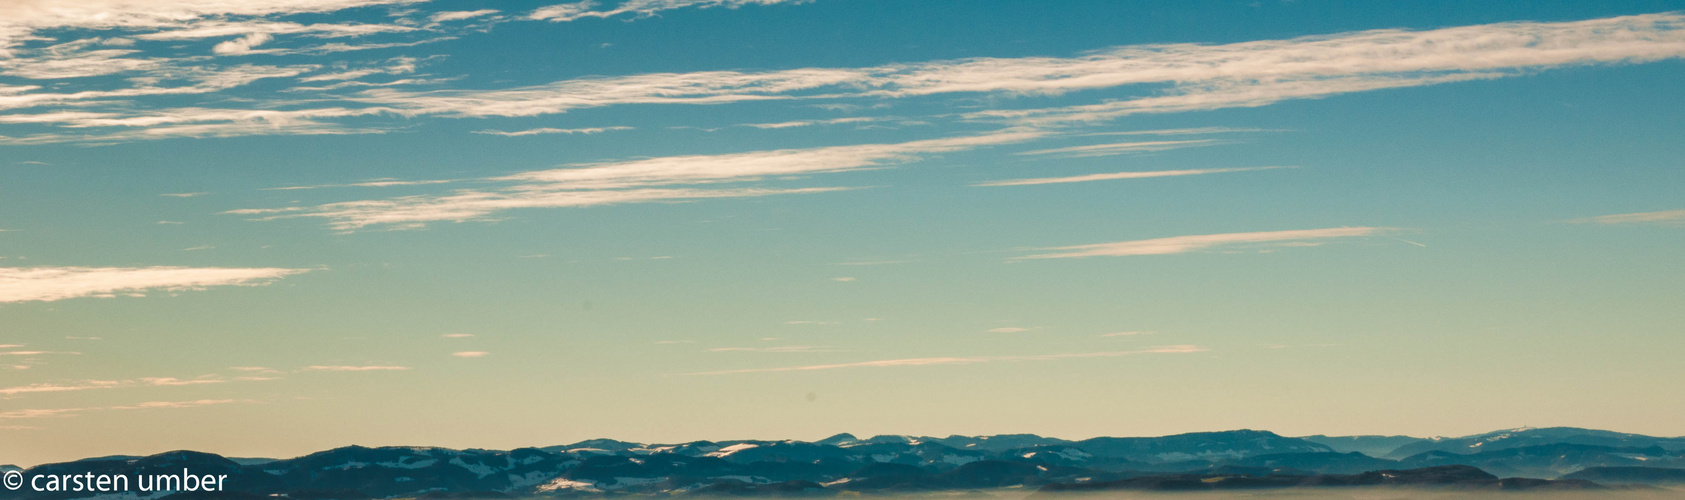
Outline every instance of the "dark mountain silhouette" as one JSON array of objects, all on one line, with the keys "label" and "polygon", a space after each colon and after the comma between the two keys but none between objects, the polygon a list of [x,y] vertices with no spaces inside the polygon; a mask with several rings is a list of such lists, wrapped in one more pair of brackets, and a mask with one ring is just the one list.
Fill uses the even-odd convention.
[{"label": "dark mountain silhouette", "polygon": [[[176,451],[146,457],[112,456],[31,467],[24,474],[176,474],[185,468],[196,474],[227,475],[225,492],[179,492],[177,499],[364,500],[379,498],[426,498],[440,500],[627,494],[826,495],[842,492],[960,491],[1007,487],[1041,488],[1050,491],[1117,488],[1154,490],[1389,485],[1467,485],[1496,489],[1589,488],[1600,477],[1613,484],[1656,483],[1685,467],[1685,452],[1656,444],[1671,439],[1603,432],[1534,433],[1521,439],[1495,432],[1496,442],[1541,443],[1551,434],[1572,441],[1594,438],[1649,445],[1644,447],[1612,446],[1566,442],[1490,449],[1472,453],[1432,450],[1396,460],[1337,450],[1329,445],[1252,429],[1139,438],[1096,438],[1074,441],[1026,435],[933,438],[891,435],[865,438],[843,433],[815,442],[788,440],[697,441],[663,446],[598,438],[562,446],[505,450],[350,446],[287,459],[234,460],[200,452]],[[28,489],[0,492],[0,500],[59,500],[92,496],[92,492],[37,492]]]},{"label": "dark mountain silhouette", "polygon": [[1586,480],[1604,484],[1615,484],[1685,485],[1685,468],[1637,467],[1591,467],[1563,476],[1564,479],[1573,479]]},{"label": "dark mountain silhouette", "polygon": [[1043,486],[1032,498],[1049,493],[1090,492],[1115,490],[1191,491],[1240,489],[1377,486],[1404,487],[1438,487],[1464,489],[1518,490],[1553,489],[1605,489],[1596,483],[1580,480],[1552,480],[1521,478],[1502,479],[1473,467],[1455,465],[1403,470],[1382,470],[1346,475],[1308,475],[1276,474],[1261,476],[1247,475],[1194,474],[1144,476],[1104,482],[1065,483]]},{"label": "dark mountain silhouette", "polygon": [[1554,478],[1589,467],[1626,466],[1685,466],[1685,452],[1671,452],[1659,447],[1639,448],[1621,448],[1576,444],[1559,443],[1545,445],[1494,450],[1470,454],[1459,454],[1441,451],[1428,452],[1399,460],[1400,465],[1407,467],[1421,467],[1454,464],[1474,466],[1500,475],[1542,478]]},{"label": "dark mountain silhouette", "polygon": [[1657,446],[1670,451],[1685,451],[1685,437],[1664,438],[1599,430],[1566,427],[1522,428],[1498,431],[1457,438],[1439,438],[1427,439],[1403,445],[1385,454],[1385,458],[1404,458],[1432,451],[1466,454],[1513,448],[1531,447],[1552,444],[1574,444],[1623,448],[1645,448]]},{"label": "dark mountain silhouette", "polygon": [[1164,463],[1227,458],[1241,458],[1263,454],[1319,452],[1333,452],[1330,447],[1301,439],[1283,437],[1268,431],[1238,430],[1234,431],[1190,433],[1159,437],[1139,438],[1100,437],[1074,442],[1072,446],[1096,455],[1152,463]]},{"label": "dark mountain silhouette", "polygon": [[1337,452],[1344,453],[1356,452],[1375,457],[1385,457],[1391,452],[1403,446],[1427,440],[1423,438],[1402,435],[1392,436],[1368,435],[1362,436],[1336,436],[1314,435],[1300,437],[1300,439],[1328,446]]}]

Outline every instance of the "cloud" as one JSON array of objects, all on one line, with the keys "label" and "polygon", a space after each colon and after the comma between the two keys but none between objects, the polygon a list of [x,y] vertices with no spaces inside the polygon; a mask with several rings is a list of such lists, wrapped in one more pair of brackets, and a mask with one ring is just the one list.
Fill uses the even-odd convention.
[{"label": "cloud", "polygon": [[253,48],[263,44],[273,39],[272,35],[265,33],[252,33],[241,38],[222,42],[213,47],[213,53],[220,55],[237,55],[250,53]]},{"label": "cloud", "polygon": [[428,18],[433,22],[444,22],[469,19],[498,13],[500,11],[493,9],[483,9],[471,11],[449,11],[435,13]]},{"label": "cloud", "polygon": [[10,397],[24,394],[66,392],[141,387],[169,387],[227,383],[228,379],[213,374],[189,379],[183,379],[172,377],[144,377],[137,379],[113,380],[89,380],[67,383],[42,383],[0,388],[0,397]]},{"label": "cloud", "polygon": [[522,173],[495,179],[500,180],[542,183],[541,189],[605,189],[684,184],[732,182],[763,177],[842,172],[916,161],[923,155],[967,150],[982,147],[1027,141],[1044,136],[1045,132],[1029,130],[1007,130],[987,134],[886,144],[873,144],[802,149],[787,149],[716,155],[674,156],[614,163],[583,165],[579,168],[568,168]]},{"label": "cloud", "polygon": [[497,130],[486,130],[474,131],[473,133],[479,134],[498,135],[510,137],[514,137],[547,134],[594,134],[609,131],[632,130],[634,127],[622,126],[613,126],[609,127],[599,127],[570,129],[548,128],[540,128],[509,132]]},{"label": "cloud", "polygon": [[81,413],[97,411],[110,411],[189,408],[216,405],[235,403],[237,400],[227,399],[214,400],[208,399],[184,401],[156,401],[127,405],[100,407],[46,409],[28,409],[0,412],[0,419],[42,418],[74,416]]},{"label": "cloud", "polygon": [[202,290],[214,286],[262,286],[284,277],[308,272],[308,269],[264,268],[197,268],[156,266],[135,268],[52,267],[0,268],[0,303],[39,301],[53,301],[84,297],[112,297],[119,294],[138,295],[150,291]]},{"label": "cloud", "polygon": [[748,127],[762,129],[775,129],[792,128],[819,125],[841,124],[852,123],[862,123],[882,120],[884,118],[866,117],[848,117],[823,120],[808,120],[768,123],[752,123],[738,125],[744,127]]},{"label": "cloud", "polygon": [[477,358],[487,356],[490,352],[482,351],[461,351],[452,353],[452,356],[464,358]]},{"label": "cloud", "polygon": [[799,3],[810,0],[624,0],[614,7],[606,9],[597,9],[602,4],[593,0],[586,0],[542,7],[530,13],[526,18],[534,20],[557,22],[566,22],[586,18],[606,18],[627,15],[639,17],[650,17],[661,11],[683,8],[706,8],[719,7],[736,8],[747,5],[770,5],[782,3]]},{"label": "cloud", "polygon": [[835,277],[830,279],[833,281],[842,282],[852,282],[857,280],[853,277]]},{"label": "cloud", "polygon": [[990,333],[1017,333],[1033,331],[1031,328],[1013,327],[1003,327],[999,328],[993,328],[986,331]]},{"label": "cloud", "polygon": [[[250,135],[381,133],[402,125],[344,123],[369,116],[458,118],[536,116],[614,105],[705,105],[774,100],[824,101],[820,105],[866,106],[849,102],[953,94],[1048,96],[1098,89],[1116,89],[1125,95],[1110,101],[1047,108],[989,109],[943,118],[1053,127],[1088,124],[1138,113],[1169,113],[1267,105],[1285,100],[1525,75],[1556,68],[1600,64],[1632,64],[1685,57],[1685,14],[1664,13],[1556,23],[1512,22],[1417,31],[1380,30],[1224,44],[1167,44],[1112,47],[1070,57],[973,58],[850,68],[797,68],[768,71],[709,71],[578,78],[516,88],[417,90],[415,83],[344,94],[323,92],[306,98],[242,98],[251,109],[168,108],[175,103],[148,105],[163,96],[205,94],[285,74],[281,67],[242,78],[234,68],[197,63],[187,58],[142,58],[93,38],[52,53],[32,47],[27,63],[13,57],[1,71],[67,76],[130,72],[147,75],[126,88],[64,92],[37,86],[0,86],[0,109],[55,107],[39,113],[0,115],[0,123],[30,123],[57,127],[57,131],[0,139],[0,143],[20,145],[68,142],[105,143],[185,137],[229,137]],[[14,46],[42,26],[162,30],[123,38],[146,40],[220,37],[401,35],[417,28],[393,24],[367,25],[305,24],[233,17],[319,12],[393,3],[399,0],[207,0],[149,10],[133,0],[97,0],[62,9],[44,8],[46,0],[21,0],[28,7],[0,12],[0,33],[14,32]],[[540,8],[527,18],[566,22],[586,17],[644,16],[675,8],[729,7],[783,2],[776,0],[634,0],[608,5],[581,1]],[[223,42],[252,53],[301,54],[427,43],[452,36],[428,31],[424,40],[327,45],[311,49],[255,48],[244,37]],[[771,128],[842,122],[835,119],[754,124]],[[321,69],[313,65],[286,77]]]},{"label": "cloud", "polygon": [[301,369],[301,371],[329,371],[333,372],[352,371],[397,371],[410,370],[410,367],[385,365],[313,365]]},{"label": "cloud", "polygon": [[1161,354],[1205,352],[1208,348],[1192,345],[1171,345],[1138,350],[1020,356],[944,357],[912,358],[870,361],[849,363],[727,370],[694,373],[690,375],[722,375],[752,373],[805,371],[815,371],[839,369],[969,364],[1020,361],[1046,361],[1070,359],[1118,357],[1142,354]]},{"label": "cloud", "polygon": [[449,334],[444,334],[440,336],[446,338],[465,338],[474,337],[474,334],[460,333],[453,333]]},{"label": "cloud", "polygon": [[125,387],[134,385],[134,381],[128,380],[90,380],[75,383],[65,384],[43,383],[0,388],[0,396],[7,397],[33,393],[66,392],[114,388],[119,387]]},{"label": "cloud", "polygon": [[1272,166],[1260,167],[1197,169],[1106,173],[1064,177],[1018,179],[995,181],[973,184],[980,187],[1017,186],[1085,182],[1107,180],[1130,179],[1164,177],[1196,175],[1287,168],[1295,167]]},{"label": "cloud", "polygon": [[[970,116],[1045,125],[1106,120],[1134,113],[1188,111],[1265,105],[1287,99],[1317,98],[1336,94],[1522,75],[1532,71],[1574,65],[1648,62],[1685,56],[1685,14],[1666,13],[1558,23],[1502,23],[1420,31],[1382,30],[1217,45],[1189,44],[1122,46],[1076,57],[978,58],[856,68],[805,68],[759,72],[718,71],[650,74],[569,80],[508,90],[415,92],[371,90],[358,97],[365,102],[401,109],[406,113],[464,116],[531,116],[615,104],[703,104],[782,99],[890,98],[959,93],[999,93],[1029,95],[1056,95],[1082,90],[1142,85],[1160,85],[1161,91],[1151,95],[1098,104],[1042,109],[980,111]],[[564,4],[557,11],[579,8],[582,4]]]},{"label": "cloud", "polygon": [[356,187],[388,187],[443,184],[457,182],[453,180],[429,180],[403,181],[391,179],[379,179],[370,181],[346,184],[337,184],[302,186],[289,186],[270,188],[264,188],[264,190],[275,190],[280,191]]},{"label": "cloud", "polygon": [[1670,210],[1666,211],[1632,213],[1598,216],[1567,221],[1574,223],[1619,224],[1659,224],[1674,225],[1685,224],[1685,210]]},{"label": "cloud", "polygon": [[1020,155],[1058,155],[1072,157],[1083,157],[1106,156],[1135,152],[1151,152],[1215,144],[1213,139],[1199,139],[1197,140],[1129,142],[1090,145],[1038,150],[1016,153]]},{"label": "cloud", "polygon": [[150,33],[134,36],[142,40],[190,40],[245,35],[244,38],[221,43],[217,46],[233,43],[243,45],[243,49],[233,52],[214,51],[219,54],[249,52],[251,48],[271,40],[275,34],[308,34],[318,37],[353,37],[381,33],[414,31],[413,27],[377,24],[307,24],[253,20],[241,21],[206,21],[194,23],[187,28]]},{"label": "cloud", "polygon": [[1019,257],[1014,260],[1094,257],[1099,256],[1129,256],[1179,254],[1236,245],[1257,245],[1302,243],[1331,239],[1382,235],[1396,230],[1389,228],[1365,227],[1342,227],[1337,228],[1218,234],[1185,236],[1039,249],[1050,252]]},{"label": "cloud", "polygon": [[210,193],[206,192],[188,192],[184,193],[168,193],[162,194],[159,196],[169,197],[184,198],[188,198],[202,196]]},{"label": "cloud", "polygon": [[405,230],[423,227],[430,222],[484,220],[497,213],[513,209],[574,207],[831,192],[846,188],[668,187],[674,185],[704,185],[756,181],[769,177],[841,172],[883,167],[915,161],[926,155],[1025,141],[1045,135],[1041,131],[1007,130],[988,134],[896,143],[748,152],[716,155],[671,156],[628,161],[577,165],[572,167],[528,172],[482,180],[510,185],[497,189],[463,189],[447,195],[403,197],[276,209],[245,209],[228,212],[240,215],[260,215],[267,219],[313,217],[328,219],[332,228],[349,231],[376,225]]},{"label": "cloud", "polygon": [[1098,335],[1101,337],[1112,337],[1135,336],[1156,333],[1151,331],[1122,331]]},{"label": "cloud", "polygon": [[1216,127],[1194,127],[1196,128],[1162,129],[1104,132],[1082,134],[1088,136],[1124,136],[1147,135],[1198,135],[1232,133],[1279,132],[1285,131],[1280,129]]},{"label": "cloud", "polygon": [[731,347],[711,348],[706,350],[710,352],[755,352],[778,353],[801,353],[824,352],[838,352],[830,346],[816,346],[794,345],[796,346],[756,347]]}]

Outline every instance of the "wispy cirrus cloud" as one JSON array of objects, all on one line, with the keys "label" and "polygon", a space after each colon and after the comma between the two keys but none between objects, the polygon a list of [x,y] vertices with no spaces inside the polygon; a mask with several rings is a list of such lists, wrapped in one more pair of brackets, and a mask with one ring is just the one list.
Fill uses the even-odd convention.
[{"label": "wispy cirrus cloud", "polygon": [[1156,333],[1151,331],[1119,331],[1121,332],[1116,332],[1098,335],[1101,337],[1129,337],[1133,336],[1151,334]]},{"label": "wispy cirrus cloud", "polygon": [[312,365],[300,369],[300,371],[313,372],[313,371],[334,372],[386,371],[403,371],[412,369],[411,367],[391,365]]},{"label": "wispy cirrus cloud", "polygon": [[612,131],[632,130],[634,127],[622,126],[612,126],[610,127],[596,127],[567,129],[557,128],[539,128],[515,131],[483,130],[472,132],[478,134],[497,135],[509,137],[515,137],[554,134],[563,134],[570,135],[579,134],[586,135]]},{"label": "wispy cirrus cloud", "polygon": [[1043,248],[1038,250],[1045,252],[1018,257],[1012,260],[1075,258],[1110,256],[1128,256],[1177,254],[1216,249],[1225,247],[1269,245],[1309,246],[1333,239],[1383,235],[1397,231],[1392,228],[1370,227],[1342,227],[1336,228],[1217,234],[1185,236],[1085,245]]},{"label": "wispy cirrus cloud", "polygon": [[1286,168],[1295,168],[1284,166],[1267,166],[1259,167],[1169,170],[1157,171],[1144,171],[1105,173],[1063,177],[1016,179],[978,183],[973,186],[986,187],[1037,185],[1086,182],[1109,180],[1133,179],[1200,175]]},{"label": "wispy cirrus cloud", "polygon": [[212,375],[185,379],[173,377],[144,377],[136,379],[112,380],[88,380],[58,383],[41,383],[7,387],[0,387],[0,397],[10,397],[26,394],[41,393],[74,392],[93,390],[145,387],[163,387],[186,386],[227,383],[233,380],[248,381],[248,379],[233,379]]},{"label": "wispy cirrus cloud", "polygon": [[609,1],[612,7],[605,6],[603,2],[595,0],[586,0],[541,7],[530,13],[526,18],[534,20],[557,22],[566,22],[586,18],[606,18],[626,15],[641,17],[650,17],[662,11],[684,8],[710,8],[717,7],[736,8],[749,5],[770,5],[782,3],[801,3],[813,0],[624,0],[617,2]]},{"label": "wispy cirrus cloud", "polygon": [[670,156],[628,161],[577,165],[569,168],[534,171],[481,180],[507,185],[496,189],[463,189],[447,195],[415,196],[333,203],[309,207],[233,210],[231,214],[261,216],[266,219],[309,217],[329,219],[329,226],[346,232],[376,225],[397,229],[418,229],[431,222],[484,220],[498,213],[514,209],[573,207],[831,192],[847,188],[697,187],[720,184],[759,181],[768,177],[830,173],[876,168],[914,161],[929,155],[1032,140],[1045,134],[1035,130],[1007,130],[988,134],[895,143],[761,151],[715,155]]},{"label": "wispy cirrus cloud", "polygon": [[1193,44],[1123,46],[1076,57],[980,58],[856,68],[807,68],[761,72],[720,71],[652,74],[572,80],[510,90],[429,92],[369,91],[359,99],[416,113],[467,116],[528,116],[617,104],[702,104],[781,99],[891,98],[958,93],[1063,94],[1071,91],[1141,85],[1163,85],[1158,94],[1091,105],[1043,109],[982,111],[971,115],[978,118],[1005,118],[1041,124],[1095,121],[1141,112],[1166,112],[1259,106],[1290,99],[1511,76],[1568,65],[1634,63],[1685,57],[1685,15],[1666,13],[1555,23],[1503,23],[1419,31],[1383,30],[1217,45]]},{"label": "wispy cirrus cloud", "polygon": [[155,401],[126,405],[98,407],[35,409],[25,409],[0,412],[0,419],[46,418],[75,416],[86,412],[160,409],[173,409],[199,407],[234,403],[238,400],[228,399],[202,399],[183,401]]},{"label": "wispy cirrus cloud", "polygon": [[429,16],[429,19],[434,22],[443,22],[469,19],[486,16],[499,13],[500,11],[493,9],[482,9],[471,11],[448,11],[435,13]]},{"label": "wispy cirrus cloud", "polygon": [[[1291,99],[1311,99],[1349,93],[1519,76],[1556,68],[1597,64],[1631,64],[1685,57],[1685,14],[1664,13],[1556,23],[1514,22],[1416,31],[1382,30],[1225,44],[1138,45],[1109,48],[1071,57],[974,58],[849,68],[799,68],[770,71],[714,71],[640,74],[570,79],[545,84],[501,89],[419,89],[424,79],[394,88],[373,88],[349,94],[326,93],[309,99],[252,98],[252,109],[200,109],[188,114],[136,104],[145,96],[208,93],[209,85],[138,85],[123,89],[57,93],[38,86],[0,89],[0,108],[57,106],[44,112],[6,115],[8,120],[58,128],[57,132],[0,138],[2,143],[115,142],[168,138],[282,134],[380,133],[392,126],[345,124],[355,118],[375,116],[453,118],[540,116],[585,108],[624,105],[705,105],[778,100],[824,101],[831,104],[953,94],[1055,95],[1094,89],[1127,89],[1125,96],[1104,102],[1047,108],[988,109],[946,119],[986,120],[1041,127],[1081,125],[1138,113],[1161,113],[1262,106]],[[648,14],[671,8],[745,5],[774,0],[638,0],[600,8],[597,4],[569,3],[543,9],[528,17],[551,20]],[[98,72],[137,64],[137,70],[172,76],[188,69],[115,52],[134,49],[105,47],[62,51],[60,65]],[[204,25],[184,33],[286,33],[298,36],[326,36],[372,29],[358,26],[299,25],[263,20],[242,26]],[[278,0],[252,2],[262,7],[204,7],[203,11],[290,12],[374,5],[384,2],[299,0],[283,7]],[[817,124],[823,119],[763,124],[772,127]],[[206,75],[226,72],[227,67],[191,66]],[[192,120],[170,124],[150,122],[160,115]],[[182,15],[206,24],[204,12],[191,9]],[[315,64],[292,77],[321,69]]]},{"label": "wispy cirrus cloud", "polygon": [[1047,361],[1073,359],[1119,357],[1146,354],[1175,354],[1205,352],[1207,348],[1195,345],[1169,345],[1137,350],[1014,356],[942,357],[910,358],[844,363],[712,371],[694,373],[690,375],[722,375],[754,373],[810,371],[817,371],[841,369],[971,364],[998,362],[1033,361]]},{"label": "wispy cirrus cloud", "polygon": [[779,129],[803,127],[822,125],[844,124],[855,123],[866,123],[883,120],[882,118],[868,117],[847,117],[842,118],[819,120],[803,120],[782,122],[762,123],[751,123],[741,124],[738,126],[762,129]]},{"label": "wispy cirrus cloud", "polygon": [[289,186],[266,188],[264,190],[284,191],[332,188],[368,187],[384,187],[444,184],[457,181],[447,179],[433,180],[419,180],[409,181],[384,178],[360,182],[345,184],[333,184],[302,186]]},{"label": "wispy cirrus cloud", "polygon": [[1083,157],[1106,156],[1140,152],[1154,152],[1191,147],[1212,145],[1218,142],[1213,139],[1196,139],[1192,140],[1124,142],[1089,145],[1027,151],[1015,154],[1022,155],[1056,155],[1072,157]]},{"label": "wispy cirrus cloud", "polygon": [[1663,211],[1617,214],[1575,219],[1568,221],[1574,223],[1617,224],[1652,224],[1675,225],[1685,225],[1685,210],[1670,210]]},{"label": "wispy cirrus cloud", "polygon": [[837,349],[830,346],[820,346],[792,345],[790,346],[758,347],[723,347],[706,349],[709,352],[752,352],[775,353],[803,353],[826,352],[837,352]]},{"label": "wispy cirrus cloud", "polygon": [[201,268],[160,266],[150,267],[44,267],[0,268],[0,303],[39,301],[54,301],[84,297],[113,297],[119,295],[142,295],[151,291],[174,291],[199,290],[219,286],[262,286],[282,278],[311,271],[308,269],[266,268]]}]

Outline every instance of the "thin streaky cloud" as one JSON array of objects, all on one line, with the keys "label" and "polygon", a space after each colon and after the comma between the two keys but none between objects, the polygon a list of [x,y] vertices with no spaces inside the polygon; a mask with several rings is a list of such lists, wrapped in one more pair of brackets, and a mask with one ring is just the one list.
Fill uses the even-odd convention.
[{"label": "thin streaky cloud", "polygon": [[452,353],[452,356],[464,358],[474,358],[485,357],[491,353],[484,351],[460,351]]},{"label": "thin streaky cloud", "polygon": [[788,149],[712,155],[673,156],[623,162],[582,165],[578,167],[528,172],[495,179],[499,180],[544,183],[536,189],[604,189],[688,183],[715,183],[764,177],[836,172],[886,166],[915,161],[923,155],[967,150],[983,147],[1023,142],[1043,137],[1047,132],[1034,130],[1008,129],[986,134],[885,144],[872,144],[801,149]]},{"label": "thin streaky cloud", "polygon": [[1150,334],[1157,333],[1152,331],[1119,331],[1121,332],[1116,332],[1098,335],[1101,337],[1116,337],[1133,336]]},{"label": "thin streaky cloud", "polygon": [[114,297],[118,295],[140,295],[152,291],[174,291],[201,290],[218,286],[263,286],[285,277],[309,272],[309,269],[265,268],[198,268],[157,266],[137,268],[51,267],[0,268],[0,303],[39,301],[46,302],[85,297]]},{"label": "thin streaky cloud", "polygon": [[1164,354],[1205,352],[1207,348],[1194,345],[1170,345],[1130,351],[1114,351],[1021,356],[942,357],[912,358],[869,361],[848,363],[726,370],[693,373],[690,375],[723,375],[753,373],[806,371],[816,371],[840,369],[947,365],[1021,361],[1045,361],[1069,359],[1119,357],[1143,354]]},{"label": "thin streaky cloud", "polygon": [[[1519,76],[1557,68],[1596,64],[1635,64],[1685,57],[1685,13],[1661,13],[1557,23],[1513,22],[1418,31],[1380,30],[1215,45],[1199,44],[1138,45],[1109,48],[1074,57],[975,58],[852,68],[800,68],[772,71],[713,71],[582,78],[508,89],[451,89],[375,88],[351,94],[324,94],[313,100],[253,100],[263,110],[151,109],[133,99],[176,94],[201,94],[245,85],[258,79],[295,77],[320,69],[320,64],[290,68],[243,65],[247,77],[217,78],[184,87],[138,85],[114,90],[56,93],[36,88],[0,96],[0,109],[58,106],[45,113],[0,115],[2,119],[58,126],[63,131],[0,139],[4,144],[37,144],[61,142],[108,143],[181,137],[228,137],[248,135],[383,133],[392,126],[350,127],[339,120],[376,115],[450,118],[547,115],[583,108],[631,104],[716,104],[774,100],[888,99],[943,94],[1061,95],[1081,90],[1147,85],[1150,93],[1103,103],[1041,109],[990,109],[960,117],[1035,126],[1081,125],[1138,113],[1162,113],[1263,106],[1291,99],[1313,99],[1341,94]],[[641,0],[602,10],[578,2],[548,7],[536,19],[566,20],[686,6],[734,6],[730,0]],[[346,8],[378,2],[293,0],[286,9],[266,1],[252,2],[273,12]],[[107,72],[123,67],[119,54],[102,53],[103,61],[76,64],[82,71]],[[235,68],[195,66],[195,71],[210,74],[232,73]],[[148,124],[159,115],[175,115],[176,125]],[[172,75],[185,69],[168,65],[146,71]],[[86,22],[112,28],[107,21],[91,22],[98,9],[88,9]],[[187,19],[212,15],[196,10],[177,14]],[[276,110],[283,103],[325,107]],[[222,10],[254,11],[213,1]]]},{"label": "thin streaky cloud", "polygon": [[587,18],[607,18],[625,15],[636,17],[650,17],[662,11],[683,8],[710,8],[717,7],[736,8],[749,5],[772,5],[782,3],[800,3],[811,0],[622,0],[611,8],[597,9],[603,3],[595,0],[585,0],[542,7],[528,14],[526,18],[531,20],[557,22],[567,22]]},{"label": "thin streaky cloud", "polygon": [[[491,220],[490,215],[508,210],[532,208],[572,208],[637,203],[675,202],[717,198],[743,198],[842,191],[849,188],[817,188],[771,189],[744,188],[740,189],[648,189],[545,192],[541,191],[506,191],[502,192],[465,190],[443,196],[420,196],[335,203],[315,207],[278,209],[285,212],[310,211],[305,213],[268,216],[257,220],[305,217],[328,218],[330,227],[347,232],[372,226],[384,226],[389,229],[421,229],[431,222],[461,222]],[[261,213],[250,211],[230,211],[229,213]]]},{"label": "thin streaky cloud", "polygon": [[1019,155],[1058,155],[1076,157],[1106,156],[1136,152],[1152,152],[1216,144],[1217,140],[1209,139],[1193,139],[1195,140],[1130,142],[1089,145],[1037,150],[1015,153]]},{"label": "thin streaky cloud", "polygon": [[367,371],[400,371],[411,370],[412,367],[388,365],[312,365],[300,369],[300,371],[352,372]]},{"label": "thin streaky cloud", "polygon": [[1101,132],[1080,134],[1084,136],[1125,136],[1148,135],[1199,135],[1233,133],[1282,132],[1288,131],[1283,129],[1216,127],[1196,127],[1194,128],[1164,129],[1108,132]]},{"label": "thin streaky cloud", "polygon": [[0,388],[0,396],[16,396],[22,394],[60,392],[67,392],[104,389],[132,386],[135,382],[127,380],[89,380],[80,382],[67,384],[43,383]]},{"label": "thin streaky cloud", "polygon": [[188,192],[186,193],[168,193],[162,194],[159,196],[170,197],[185,198],[202,196],[210,193],[202,192]]},{"label": "thin streaky cloud", "polygon": [[831,346],[817,346],[795,345],[793,346],[757,347],[723,347],[706,349],[709,352],[754,352],[777,353],[804,353],[827,352],[839,352]]},{"label": "thin streaky cloud", "polygon": [[848,117],[822,120],[804,120],[783,122],[765,123],[752,123],[742,124],[738,126],[762,129],[780,129],[813,126],[818,125],[844,124],[851,123],[862,123],[885,120],[887,118],[867,117]]},{"label": "thin streaky cloud", "polygon": [[0,419],[42,418],[74,416],[81,413],[95,411],[110,411],[188,408],[235,403],[238,400],[226,399],[213,400],[207,399],[184,401],[154,401],[128,405],[100,407],[43,409],[25,409],[0,412]]},{"label": "thin streaky cloud", "polygon": [[1130,256],[1179,254],[1238,245],[1298,244],[1322,240],[1380,235],[1397,231],[1393,228],[1371,227],[1340,227],[1323,229],[1233,233],[1185,236],[1074,246],[1042,248],[1047,252],[1018,257],[1013,260],[1076,258],[1107,256]]},{"label": "thin streaky cloud", "polygon": [[633,130],[635,127],[623,126],[611,126],[609,127],[596,127],[567,129],[557,128],[539,128],[516,131],[486,130],[473,131],[477,134],[496,135],[510,137],[515,137],[552,134],[563,134],[570,135],[579,134],[586,135],[614,131]]},{"label": "thin streaky cloud", "polygon": [[65,383],[40,383],[0,388],[0,397],[5,397],[38,393],[75,392],[93,390],[146,387],[170,387],[228,383],[229,379],[213,375],[186,379],[171,377],[144,377],[136,379],[112,380],[87,380]]},{"label": "thin streaky cloud", "polygon": [[307,217],[328,219],[330,227],[346,232],[379,225],[391,229],[419,229],[431,222],[461,222],[488,219],[498,213],[513,209],[575,207],[833,192],[849,189],[838,187],[789,188],[741,187],[710,188],[692,187],[662,187],[673,185],[706,185],[760,181],[767,178],[876,169],[916,161],[931,155],[1027,141],[1044,136],[1045,131],[1008,129],[986,134],[895,143],[761,151],[715,155],[670,156],[618,162],[586,164],[485,179],[481,182],[508,184],[501,188],[459,190],[449,195],[417,196],[333,203],[309,207],[232,210],[229,214],[262,216],[261,220]]},{"label": "thin streaky cloud", "polygon": [[432,22],[444,22],[469,19],[496,14],[501,11],[493,9],[482,9],[471,11],[448,11],[435,13],[428,17]]},{"label": "thin streaky cloud", "polygon": [[1109,173],[1064,177],[1018,179],[995,181],[973,184],[980,187],[1019,186],[1085,182],[1109,180],[1167,177],[1264,170],[1287,168],[1296,168],[1289,166],[1267,166],[1259,167],[1200,169],[1154,171],[1142,171]]},{"label": "thin streaky cloud", "polygon": [[305,190],[331,188],[366,187],[384,187],[430,185],[443,184],[457,182],[456,180],[423,180],[407,181],[388,179],[381,179],[355,183],[343,184],[333,184],[302,186],[290,186],[267,188],[262,190],[286,191],[291,190]]},{"label": "thin streaky cloud", "polygon": [[1567,222],[1578,223],[1617,224],[1661,224],[1674,225],[1685,224],[1685,210],[1669,210],[1665,211],[1630,213],[1599,216],[1571,220]]}]

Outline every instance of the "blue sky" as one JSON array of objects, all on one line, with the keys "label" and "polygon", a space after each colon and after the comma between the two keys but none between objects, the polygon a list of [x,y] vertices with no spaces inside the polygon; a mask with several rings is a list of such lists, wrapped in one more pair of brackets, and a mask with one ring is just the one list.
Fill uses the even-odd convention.
[{"label": "blue sky", "polygon": [[1329,2],[965,2],[658,0],[589,3],[353,0],[172,1],[104,0],[67,5],[31,0],[0,5],[0,409],[1,463],[189,448],[234,455],[287,456],[350,443],[502,448],[606,437],[644,441],[821,437],[834,433],[1140,435],[1248,427],[1287,433],[1458,435],[1521,425],[1574,425],[1678,436],[1681,402],[1653,391],[1685,380],[1680,353],[1684,135],[1685,5],[1678,2],[1415,3],[1409,8]]}]

